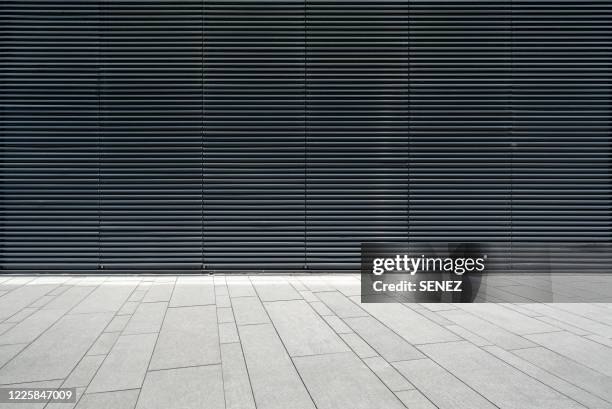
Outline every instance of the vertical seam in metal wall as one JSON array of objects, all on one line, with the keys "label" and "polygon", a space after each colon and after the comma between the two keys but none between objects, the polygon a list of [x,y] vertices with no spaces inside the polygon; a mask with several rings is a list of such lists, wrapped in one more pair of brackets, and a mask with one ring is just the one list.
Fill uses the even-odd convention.
[{"label": "vertical seam in metal wall", "polygon": [[201,266],[202,270],[206,269],[205,259],[204,218],[204,174],[205,170],[204,166],[205,156],[205,134],[204,129],[205,125],[204,120],[205,111],[204,72],[204,61],[205,57],[204,52],[204,33],[205,11],[205,0],[202,0],[202,20],[201,27],[202,31],[201,44],[201,84],[202,94],[201,125],[201,250]]},{"label": "vertical seam in metal wall", "polygon": [[303,71],[304,79],[304,227],[303,225],[304,237],[303,243],[304,259],[303,268],[308,269],[307,254],[307,211],[308,205],[307,196],[308,192],[307,185],[307,117],[308,113],[307,96],[307,43],[308,45],[307,34],[308,27],[307,18],[307,0],[304,0],[304,73]]}]

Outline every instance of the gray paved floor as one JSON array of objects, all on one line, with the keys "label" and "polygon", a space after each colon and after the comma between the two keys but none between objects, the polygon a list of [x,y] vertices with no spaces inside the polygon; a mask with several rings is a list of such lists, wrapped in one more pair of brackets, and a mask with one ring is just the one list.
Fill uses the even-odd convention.
[{"label": "gray paved floor", "polygon": [[77,387],[79,401],[75,404],[12,404],[16,408],[142,409],[149,408],[307,409],[482,408],[612,408],[612,304],[359,304],[359,276],[326,276],[82,277],[0,277],[0,385],[41,387]]}]

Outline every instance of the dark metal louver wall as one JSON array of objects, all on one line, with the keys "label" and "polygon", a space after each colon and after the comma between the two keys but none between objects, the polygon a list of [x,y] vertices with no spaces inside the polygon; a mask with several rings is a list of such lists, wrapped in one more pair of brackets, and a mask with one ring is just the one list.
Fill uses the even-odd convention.
[{"label": "dark metal louver wall", "polygon": [[321,270],[358,268],[360,242],[463,241],[500,243],[519,253],[524,243],[609,243],[612,229],[610,176],[611,156],[612,8],[611,1],[443,0],[179,0],[74,0],[70,1],[6,0],[0,3],[1,70],[2,196],[0,265],[6,270],[166,270]]}]

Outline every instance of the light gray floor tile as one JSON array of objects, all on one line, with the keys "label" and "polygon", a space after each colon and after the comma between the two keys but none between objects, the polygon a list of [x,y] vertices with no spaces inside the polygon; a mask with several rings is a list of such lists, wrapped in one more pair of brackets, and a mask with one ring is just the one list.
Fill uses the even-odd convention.
[{"label": "light gray floor tile", "polygon": [[119,337],[116,343],[93,379],[87,390],[87,393],[111,391],[140,388],[146,372],[157,336],[157,334],[139,334],[135,335],[124,335]]},{"label": "light gray floor tile", "polygon": [[67,311],[74,307],[87,297],[90,294],[95,290],[95,286],[74,286],[65,291],[61,294],[55,297],[49,303],[45,304],[44,309],[58,309]]},{"label": "light gray floor tile", "polygon": [[99,313],[88,315],[86,320],[81,316],[66,316],[61,319],[42,335],[28,346],[0,370],[0,380],[1,384],[65,378],[76,365],[107,324],[111,318],[111,313]]},{"label": "light gray floor tile", "polygon": [[331,316],[323,316],[323,318],[334,331],[339,334],[346,333],[351,333],[353,332],[343,320],[334,315],[329,315]]},{"label": "light gray floor tile", "polygon": [[365,311],[341,293],[336,291],[329,292],[321,292],[316,294],[318,298],[328,306],[338,317],[342,318],[359,317],[368,315]]},{"label": "light gray floor tile", "polygon": [[16,313],[5,321],[5,322],[12,323],[18,323],[22,321],[37,311],[38,311],[38,308],[34,308],[26,307]]},{"label": "light gray floor tile", "polygon": [[363,359],[366,364],[387,386],[391,390],[395,392],[410,389],[414,389],[414,386],[407,381],[401,374],[386,361],[382,358],[377,356]]},{"label": "light gray floor tile", "polygon": [[26,285],[16,289],[1,297],[0,298],[0,321],[10,317],[58,286],[53,284],[41,285],[32,285]]},{"label": "light gray floor tile", "polygon": [[559,330],[557,328],[538,320],[524,315],[498,304],[489,303],[483,304],[474,304],[464,303],[457,306],[464,310],[482,318],[498,326],[502,326],[506,329],[517,334],[522,335],[536,333],[549,332]]},{"label": "light gray floor tile", "polygon": [[309,303],[313,309],[315,309],[319,315],[324,316],[334,316],[334,314],[324,303],[320,301],[315,301],[317,302],[313,302]]},{"label": "light gray floor tile", "polygon": [[[579,404],[538,381],[479,348],[465,341],[460,341],[455,343],[426,345],[419,348],[426,354],[454,375],[500,408],[549,409],[576,408],[583,408]],[[495,379],[495,384],[490,380]]]},{"label": "light gray floor tile", "polygon": [[139,302],[126,302],[121,308],[118,312],[117,315],[132,315],[140,304]]},{"label": "light gray floor tile", "polygon": [[446,328],[463,338],[478,346],[483,346],[492,345],[492,343],[464,328],[458,325],[453,324],[446,326]]},{"label": "light gray floor tile", "polygon": [[230,298],[228,295],[217,295],[216,298],[216,306],[220,308],[227,308],[231,307],[231,303]]},{"label": "light gray floor tile", "polygon": [[215,364],[220,362],[219,340],[215,306],[201,306],[169,308],[166,315],[153,356],[150,369],[159,369],[201,365]]},{"label": "light gray floor tile", "polygon": [[154,283],[149,289],[143,298],[142,302],[166,302],[170,301],[170,300],[174,286],[174,283],[164,283]]},{"label": "light gray floor tile", "polygon": [[101,312],[117,312],[130,295],[136,285],[132,283],[126,283],[118,284],[101,285],[92,292],[72,310],[69,312],[72,314],[77,314]]},{"label": "light gray floor tile", "polygon": [[417,390],[408,390],[397,392],[395,393],[408,409],[437,409],[437,407],[420,392]]},{"label": "light gray floor tile", "polygon": [[404,407],[394,394],[383,384],[355,354],[350,352],[325,355],[293,358],[296,366],[318,409],[370,409],[374,408],[397,409],[404,409]]},{"label": "light gray floor tile", "polygon": [[444,311],[437,313],[442,315],[451,321],[460,326],[500,347],[507,349],[511,349],[531,347],[535,346],[535,344],[522,337],[512,333],[483,319],[461,310],[455,310],[451,311]]},{"label": "light gray floor tile", "polygon": [[[520,357],[497,346],[486,346],[484,349],[499,358],[532,377],[553,388],[559,392],[592,409],[609,409],[611,404],[579,387],[566,381]],[[522,351],[524,350],[518,350],[512,352]]]},{"label": "light gray floor tile", "polygon": [[0,367],[17,355],[21,350],[25,348],[28,344],[14,344],[12,345],[0,345]]},{"label": "light gray floor tile", "polygon": [[388,361],[396,361],[422,358],[423,356],[418,350],[404,339],[375,319],[371,317],[360,317],[356,318],[349,318],[344,321],[383,357]]},{"label": "light gray floor tile", "polygon": [[566,332],[559,332],[555,333],[528,335],[527,338],[549,349],[610,377],[612,377],[612,348],[603,345],[582,337]]},{"label": "light gray floor tile", "polygon": [[296,300],[302,298],[300,294],[285,280],[281,278],[271,277],[252,277],[251,280],[260,299],[265,302],[268,301],[291,300]]},{"label": "light gray floor tile", "polygon": [[115,316],[109,324],[105,330],[105,332],[120,332],[124,329],[131,318],[131,316],[127,315],[123,315],[119,316]]},{"label": "light gray floor tile", "polygon": [[[0,403],[0,409],[43,409],[46,403],[42,402],[43,403],[37,402],[38,403],[31,402],[33,403]],[[11,385],[11,387],[18,388],[22,387],[25,388],[58,388],[62,382],[59,380],[54,381],[48,381],[27,383],[21,384]]]},{"label": "light gray floor tile", "polygon": [[104,356],[97,355],[99,356],[84,356],[82,359],[63,384],[61,386],[67,388],[74,387],[86,387],[92,379],[104,359]]},{"label": "light gray floor tile", "polygon": [[416,359],[418,360],[405,361],[393,363],[393,366],[417,388],[432,402],[440,409],[497,409],[494,405],[458,379],[434,362],[429,359]]},{"label": "light gray floor tile", "polygon": [[611,348],[612,348],[612,339],[600,336],[601,335],[588,335],[584,337],[587,338],[591,340],[607,346]]},{"label": "light gray floor tile", "polygon": [[237,329],[235,323],[231,322],[232,323],[225,323],[219,324],[219,335],[220,343],[228,343],[239,342],[239,339]]},{"label": "light gray floor tile", "polygon": [[[610,402],[612,408],[612,378],[587,367],[545,348],[538,347],[513,351],[517,355],[525,360],[530,362],[561,378]],[[612,364],[612,361],[607,364]]]},{"label": "light gray floor tile", "polygon": [[268,302],[264,303],[272,321],[290,355],[295,356],[331,353],[347,351],[349,350],[339,337],[309,305],[305,300],[295,300],[293,301],[286,301]]},{"label": "light gray floor tile", "polygon": [[320,300],[310,291],[299,291],[299,292],[303,299],[307,301],[308,302],[319,302]]},{"label": "light gray floor tile", "polygon": [[38,310],[38,311],[16,325],[0,336],[0,344],[6,344],[29,343],[35,339],[64,315],[64,310]]},{"label": "light gray floor tile", "polygon": [[262,304],[257,297],[239,297],[237,298],[232,298],[232,305],[236,321],[238,325],[258,324],[270,322]]},{"label": "light gray floor tile", "polygon": [[176,285],[170,303],[170,307],[205,305],[210,305],[215,304],[215,297],[214,284],[211,277],[178,277]]},{"label": "light gray floor tile", "polygon": [[87,394],[83,395],[76,408],[77,409],[132,409],[135,407],[139,392],[139,390],[128,390],[126,391],[120,391],[103,393]]},{"label": "light gray floor tile", "polygon": [[612,337],[612,326],[607,325],[557,308],[554,308],[554,305],[538,304],[526,304],[525,307],[531,310],[566,323],[586,331],[606,337]]},{"label": "light gray floor tile", "polygon": [[123,334],[133,334],[142,333],[159,332],[166,310],[168,304],[165,302],[158,302],[154,303],[141,303],[123,330]]},{"label": "light gray floor tile", "polygon": [[258,409],[315,409],[314,405],[311,400],[280,340],[271,324],[249,325],[238,327],[256,403]]},{"label": "light gray floor tile", "polygon": [[365,341],[356,334],[352,333],[350,334],[340,334],[340,337],[346,342],[356,355],[363,359],[364,358],[379,356],[378,355],[375,350],[370,347]]},{"label": "light gray floor tile", "polygon": [[226,406],[226,409],[255,409],[255,405],[248,375],[242,351],[242,346],[238,343],[221,345],[222,364]]},{"label": "light gray floor tile", "polygon": [[171,408],[190,409],[224,409],[224,399],[221,366],[217,365],[204,366],[154,371],[148,372],[136,407],[138,409],[167,409]]},{"label": "light gray floor tile", "polygon": [[416,344],[454,341],[459,339],[457,336],[440,325],[430,320],[401,304],[387,303],[375,303],[370,304],[362,304],[362,307],[366,309],[370,314],[412,344]]},{"label": "light gray floor tile", "polygon": [[104,354],[104,355],[109,353],[113,345],[121,333],[119,332],[106,332],[101,334],[92,346],[88,352],[88,355],[97,355]]},{"label": "light gray floor tile", "polygon": [[239,297],[253,297],[257,295],[248,277],[227,277],[227,285],[229,292],[230,298]]},{"label": "light gray floor tile", "polygon": [[232,308],[227,307],[229,308],[217,308],[217,317],[218,323],[233,323],[234,321],[234,316]]}]

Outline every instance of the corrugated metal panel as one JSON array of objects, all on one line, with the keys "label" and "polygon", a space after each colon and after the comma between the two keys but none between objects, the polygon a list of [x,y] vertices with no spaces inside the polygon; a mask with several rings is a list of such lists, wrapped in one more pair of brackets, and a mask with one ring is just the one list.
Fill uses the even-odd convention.
[{"label": "corrugated metal panel", "polygon": [[404,1],[351,1],[306,0],[307,33],[306,38],[307,135],[306,236],[307,265],[311,268],[359,268],[361,242],[407,241],[408,233],[408,3]]},{"label": "corrugated metal panel", "polygon": [[246,269],[272,269],[277,268],[302,269],[304,265],[305,153],[304,2],[297,0],[243,1],[206,1],[204,15],[204,89],[205,105],[204,128],[204,255],[207,268]]},{"label": "corrugated metal panel", "polygon": [[98,33],[99,12],[97,3],[88,1],[62,2],[58,1],[6,0],[0,4],[1,67],[2,129],[2,267],[6,269],[27,267],[40,268],[56,267],[97,268],[99,247],[98,190],[98,52],[100,40]]},{"label": "corrugated metal panel", "polygon": [[203,30],[202,0],[145,0],[141,1],[107,0],[101,3],[100,54],[100,262],[103,268],[200,268],[202,264],[202,117],[203,109],[202,76]]},{"label": "corrugated metal panel", "polygon": [[526,260],[524,243],[530,243],[528,251],[561,243],[610,243],[611,231],[610,181],[612,48],[612,5],[609,1],[463,0],[358,1],[292,0],[69,1],[8,0],[0,3],[2,50],[2,269],[61,269],[65,270],[184,269],[352,269],[358,266],[361,241],[409,242],[436,241],[494,242]]}]

